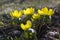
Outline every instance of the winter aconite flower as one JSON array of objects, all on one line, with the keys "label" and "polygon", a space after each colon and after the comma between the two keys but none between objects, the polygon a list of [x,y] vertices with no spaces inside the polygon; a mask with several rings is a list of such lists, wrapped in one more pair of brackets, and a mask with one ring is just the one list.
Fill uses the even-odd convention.
[{"label": "winter aconite flower", "polygon": [[41,15],[45,15],[45,14],[42,10],[38,9],[38,13]]},{"label": "winter aconite flower", "polygon": [[25,10],[23,10],[25,16],[26,15],[30,15],[34,13],[34,8],[28,8]]},{"label": "winter aconite flower", "polygon": [[33,14],[32,16],[32,20],[35,20],[39,18],[40,16],[38,13],[37,14]]},{"label": "winter aconite flower", "polygon": [[32,27],[32,25],[31,21],[28,20],[25,25],[23,23],[20,25],[23,30],[27,30]]},{"label": "winter aconite flower", "polygon": [[38,10],[38,13],[41,15],[46,15],[50,16],[54,14],[54,13],[53,9],[49,9],[49,11],[47,7],[45,7],[40,10]]},{"label": "winter aconite flower", "polygon": [[48,13],[50,13],[48,15],[50,16],[54,14],[54,11],[51,9],[50,8]]},{"label": "winter aconite flower", "polygon": [[22,11],[14,10],[14,12],[11,12],[10,15],[12,18],[20,18],[22,15]]}]

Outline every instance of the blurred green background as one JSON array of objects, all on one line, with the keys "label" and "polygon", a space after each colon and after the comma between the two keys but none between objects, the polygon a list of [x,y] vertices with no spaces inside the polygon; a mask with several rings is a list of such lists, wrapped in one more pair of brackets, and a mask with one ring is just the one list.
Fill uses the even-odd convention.
[{"label": "blurred green background", "polygon": [[8,13],[13,10],[16,9],[20,10],[20,9],[28,7],[32,7],[30,6],[34,7],[39,8],[47,6],[48,7],[55,7],[60,4],[60,0],[0,0],[0,14],[4,13]]}]

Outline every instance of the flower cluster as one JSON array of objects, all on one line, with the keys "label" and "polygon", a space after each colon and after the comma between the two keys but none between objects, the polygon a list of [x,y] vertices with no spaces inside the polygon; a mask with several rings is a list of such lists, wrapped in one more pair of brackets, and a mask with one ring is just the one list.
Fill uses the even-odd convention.
[{"label": "flower cluster", "polygon": [[[16,19],[17,17],[18,19],[21,18],[22,21],[22,18],[20,17],[23,17],[23,15],[29,17],[26,15],[31,15],[30,19],[24,22],[27,24],[21,23],[20,24],[21,29],[26,30],[27,30],[32,27],[32,22],[38,19],[40,20],[40,17],[42,20],[41,16],[45,16],[43,17],[47,16],[48,16],[48,17],[53,15],[54,14],[54,10],[53,9],[49,9],[46,7],[45,7],[41,9],[38,9],[35,13],[35,9],[31,7],[32,8],[27,8],[23,10],[17,11],[19,10],[14,10],[14,12],[10,12],[10,15],[11,17]],[[44,20],[45,20],[45,19],[44,18]],[[38,22],[38,21],[37,20],[37,22]]]}]

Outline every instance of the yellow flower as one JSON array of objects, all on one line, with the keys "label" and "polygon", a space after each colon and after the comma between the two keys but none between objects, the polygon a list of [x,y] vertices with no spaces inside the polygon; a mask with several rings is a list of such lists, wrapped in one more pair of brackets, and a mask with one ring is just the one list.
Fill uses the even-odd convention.
[{"label": "yellow flower", "polygon": [[38,10],[38,13],[41,15],[46,15],[50,16],[53,15],[54,12],[53,9],[49,9],[49,11],[47,7],[43,7],[45,8],[42,8],[42,10]]},{"label": "yellow flower", "polygon": [[46,15],[45,14],[42,10],[38,9],[38,14],[42,15]]},{"label": "yellow flower", "polygon": [[49,8],[46,7],[42,8],[42,10],[46,16],[48,13],[48,9]]},{"label": "yellow flower", "polygon": [[39,18],[40,16],[38,13],[37,14],[33,14],[32,16],[32,20],[33,18],[34,20]]},{"label": "yellow flower", "polygon": [[14,10],[14,12],[11,12],[10,15],[12,18],[20,18],[22,15],[22,11],[17,12],[19,11],[18,10]]},{"label": "yellow flower", "polygon": [[54,14],[54,13],[53,9],[49,9],[48,15],[50,16]]},{"label": "yellow flower", "polygon": [[21,23],[21,27],[23,30],[27,30],[26,25],[22,24]]},{"label": "yellow flower", "polygon": [[30,15],[34,13],[34,8],[27,8],[26,10],[22,10],[24,11],[24,15]]},{"label": "yellow flower", "polygon": [[20,25],[23,30],[27,30],[32,27],[32,25],[31,21],[28,20],[25,25],[23,23]]}]

